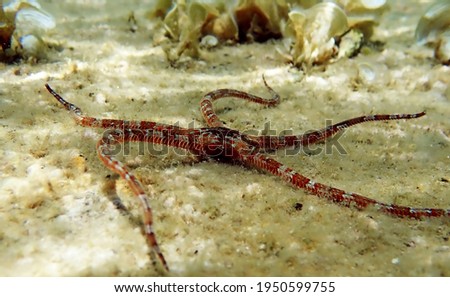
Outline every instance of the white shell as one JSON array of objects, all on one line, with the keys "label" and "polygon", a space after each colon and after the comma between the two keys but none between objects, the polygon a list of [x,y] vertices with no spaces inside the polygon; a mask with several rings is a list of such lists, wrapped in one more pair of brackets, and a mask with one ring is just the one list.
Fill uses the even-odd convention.
[{"label": "white shell", "polygon": [[25,35],[20,38],[19,41],[22,47],[25,56],[33,56],[37,57],[40,56],[44,49],[43,44],[38,38],[33,35]]},{"label": "white shell", "polygon": [[358,66],[358,75],[360,79],[361,80],[365,83],[367,84],[371,83],[376,80],[377,74],[373,68],[372,65],[365,63],[360,63]]},{"label": "white shell", "polygon": [[35,32],[39,30],[47,30],[51,29],[55,27],[55,21],[53,17],[49,14],[43,11],[36,8],[31,7],[27,7],[19,10],[16,14],[16,27],[20,29],[20,30],[24,32],[31,33]]},{"label": "white shell", "polygon": [[201,47],[210,48],[216,47],[218,45],[218,41],[217,37],[216,37],[212,35],[207,35],[203,37],[200,43],[200,45]]}]

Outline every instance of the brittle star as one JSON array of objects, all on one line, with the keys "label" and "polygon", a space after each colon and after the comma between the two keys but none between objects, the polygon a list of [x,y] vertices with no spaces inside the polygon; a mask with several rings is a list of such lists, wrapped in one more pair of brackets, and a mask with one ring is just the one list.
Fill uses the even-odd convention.
[{"label": "brittle star", "polygon": [[104,134],[97,144],[97,154],[106,167],[118,174],[126,181],[133,192],[139,199],[143,209],[143,229],[150,248],[150,252],[156,254],[165,269],[169,271],[167,262],[159,247],[153,228],[153,216],[148,197],[137,177],[123,164],[112,155],[113,147],[121,143],[130,142],[149,142],[184,149],[201,159],[211,159],[216,161],[243,165],[261,170],[280,177],[295,187],[303,189],[308,193],[331,201],[347,207],[352,207],[361,210],[371,206],[380,211],[399,217],[419,218],[430,217],[450,217],[450,209],[426,208],[416,208],[381,202],[355,193],[348,192],[313,181],[263,153],[277,150],[282,148],[306,146],[314,143],[321,142],[342,130],[361,123],[372,121],[384,121],[404,119],[414,119],[424,116],[425,112],[410,114],[391,114],[362,116],[343,121],[316,131],[300,135],[270,136],[256,136],[247,134],[225,127],[218,117],[213,108],[213,102],[218,99],[226,97],[235,97],[267,106],[276,106],[280,101],[280,97],[267,83],[263,77],[264,84],[272,97],[267,99],[244,92],[232,89],[220,89],[207,93],[200,102],[200,109],[208,127],[195,129],[188,129],[176,126],[148,121],[132,121],[112,119],[100,119],[83,115],[80,108],[64,99],[47,84],[46,88],[70,113],[78,124],[89,127],[108,129],[108,133]]}]

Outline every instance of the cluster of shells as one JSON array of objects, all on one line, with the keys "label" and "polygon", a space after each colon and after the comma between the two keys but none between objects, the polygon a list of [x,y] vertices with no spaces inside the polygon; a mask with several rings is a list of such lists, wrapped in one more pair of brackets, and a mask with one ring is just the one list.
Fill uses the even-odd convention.
[{"label": "cluster of shells", "polygon": [[20,0],[6,1],[0,0],[0,60],[5,61],[9,61],[19,57],[38,57],[43,54],[44,44],[41,38],[42,32],[55,27],[55,22],[52,16],[43,10],[36,0],[27,0],[29,1]]},{"label": "cluster of shells", "polygon": [[431,44],[435,48],[434,52],[435,58],[443,64],[450,65],[450,2],[448,1],[438,1],[429,7],[420,19],[415,32],[415,36],[417,43],[421,45],[426,44]]},{"label": "cluster of shells", "polygon": [[178,46],[171,55],[177,57],[184,53],[193,56],[198,56],[200,47],[212,47],[222,42],[264,41],[270,38],[283,38],[283,48],[279,51],[297,66],[307,66],[326,63],[335,58],[354,55],[360,48],[364,39],[369,38],[380,17],[387,9],[386,0],[342,0],[332,1],[302,0],[191,0],[158,0],[152,11],[152,16],[161,17],[163,21],[163,26],[166,34],[179,42]]}]

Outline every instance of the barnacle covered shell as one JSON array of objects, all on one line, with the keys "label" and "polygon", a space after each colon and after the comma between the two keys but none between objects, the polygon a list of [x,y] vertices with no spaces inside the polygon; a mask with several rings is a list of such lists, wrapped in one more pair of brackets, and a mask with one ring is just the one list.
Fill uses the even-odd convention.
[{"label": "barnacle covered shell", "polygon": [[286,37],[295,39],[291,53],[294,64],[298,65],[307,64],[305,65],[319,64],[328,60],[336,54],[337,50],[334,37],[342,34],[348,30],[348,21],[345,13],[337,4],[330,2],[326,2],[315,5],[307,10],[298,8],[289,12],[289,20],[286,25],[284,33]]},{"label": "barnacle covered shell", "polygon": [[450,1],[440,1],[430,6],[420,19],[415,32],[416,42],[422,45],[428,43],[435,46],[435,57],[444,64],[449,64],[450,56]]}]

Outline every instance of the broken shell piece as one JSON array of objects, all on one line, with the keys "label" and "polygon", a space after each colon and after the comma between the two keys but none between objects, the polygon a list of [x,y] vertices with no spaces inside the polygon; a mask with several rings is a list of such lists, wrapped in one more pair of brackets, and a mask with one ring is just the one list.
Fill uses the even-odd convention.
[{"label": "broken shell piece", "polygon": [[357,82],[362,85],[366,87],[373,88],[376,86],[382,86],[386,84],[388,80],[387,71],[381,66],[371,62],[361,62],[363,63],[358,63],[356,67],[357,71]]},{"label": "broken shell piece", "polygon": [[428,42],[435,42],[439,39],[439,35],[450,28],[450,3],[447,1],[441,1],[436,3],[429,7],[425,13],[421,18],[416,28],[415,34],[416,42],[422,45]]},{"label": "broken shell piece", "polygon": [[374,63],[373,61],[368,60],[365,62],[359,62],[355,64],[357,72],[356,83],[361,86],[368,88],[371,90],[376,90],[385,86],[390,83],[391,77],[388,72],[386,65],[378,63]]},{"label": "broken shell piece", "polygon": [[371,83],[376,79],[376,75],[377,76],[375,71],[371,65],[366,63],[362,63],[358,65],[358,73],[359,77],[363,82],[367,83]]},{"label": "broken shell piece", "polygon": [[336,54],[337,50],[334,37],[343,34],[348,28],[347,16],[343,10],[337,5],[331,2],[320,3],[306,10],[293,9],[288,15],[289,19],[284,32],[286,36],[294,34],[295,42],[291,52],[294,64],[298,66],[304,64],[308,66],[315,64],[320,64],[327,61]]},{"label": "broken shell piece", "polygon": [[215,36],[211,35],[207,35],[203,37],[200,43],[200,45],[201,47],[210,48],[216,47],[218,44],[218,40]]}]

